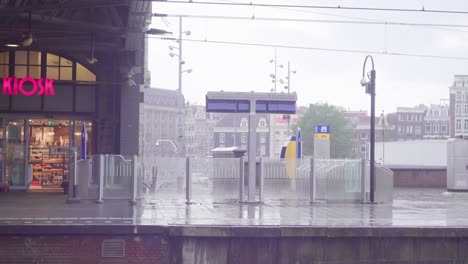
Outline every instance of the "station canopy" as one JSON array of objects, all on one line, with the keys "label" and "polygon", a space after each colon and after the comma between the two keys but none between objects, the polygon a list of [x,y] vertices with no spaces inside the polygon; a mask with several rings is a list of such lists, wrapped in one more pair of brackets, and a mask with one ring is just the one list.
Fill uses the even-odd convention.
[{"label": "station canopy", "polygon": [[[47,50],[56,53],[72,53],[76,58],[83,57],[90,51],[92,45],[97,52],[135,51],[143,49],[141,44],[145,34],[144,28],[151,22],[151,1],[116,0],[0,0],[0,51],[12,49]],[[32,42],[27,45],[23,45],[23,40],[32,35]],[[19,44],[18,48],[13,46]]]},{"label": "station canopy", "polygon": [[206,111],[209,112],[236,113],[246,113],[250,112],[250,102],[255,100],[255,113],[266,113],[289,114],[296,114],[296,109],[297,93],[266,93],[244,92],[208,92],[206,96]]}]

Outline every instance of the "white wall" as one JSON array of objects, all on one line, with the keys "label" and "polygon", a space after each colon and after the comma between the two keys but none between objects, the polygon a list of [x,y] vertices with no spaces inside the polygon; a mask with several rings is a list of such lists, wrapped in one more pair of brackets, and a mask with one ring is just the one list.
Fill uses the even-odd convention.
[{"label": "white wall", "polygon": [[386,165],[422,166],[447,166],[447,140],[419,140],[415,141],[406,141],[380,142],[376,142],[375,149],[375,159],[377,163],[382,163]]}]

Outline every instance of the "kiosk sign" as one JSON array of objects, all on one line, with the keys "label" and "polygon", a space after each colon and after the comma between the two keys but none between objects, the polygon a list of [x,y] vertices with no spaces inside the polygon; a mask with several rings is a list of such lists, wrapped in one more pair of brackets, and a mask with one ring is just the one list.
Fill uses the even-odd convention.
[{"label": "kiosk sign", "polygon": [[[21,94],[25,96],[31,96],[35,95],[42,96],[42,95],[47,96],[55,96],[55,92],[54,90],[53,83],[55,79],[44,78],[36,79],[29,77],[27,77],[20,79],[13,77],[4,77],[3,80],[3,95],[16,95]],[[31,84],[33,88],[27,89],[23,86],[26,84]]]}]

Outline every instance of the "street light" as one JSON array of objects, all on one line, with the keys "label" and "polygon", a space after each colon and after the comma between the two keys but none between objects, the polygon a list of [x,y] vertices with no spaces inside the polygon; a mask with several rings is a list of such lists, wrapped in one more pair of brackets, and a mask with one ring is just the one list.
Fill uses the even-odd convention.
[{"label": "street light", "polygon": [[174,149],[174,153],[177,153],[178,148],[177,147],[173,142],[172,140],[166,139],[160,139],[156,140],[156,146],[159,146],[160,144],[160,142],[167,142],[171,144]]},{"label": "street light", "polygon": [[[365,92],[371,95],[371,102],[370,139],[370,202],[374,204],[375,198],[374,200],[375,188],[375,86],[376,72],[374,68],[374,61],[372,56],[368,55],[364,61],[363,67],[362,78],[360,82],[361,85],[366,88]],[[366,69],[366,61],[370,58],[372,65],[372,70],[366,74],[365,67]]]},{"label": "street light", "polygon": [[[183,127],[182,118],[182,109],[185,104],[182,100],[182,75],[184,72],[191,73],[192,69],[183,70],[182,67],[185,63],[183,59],[182,50],[182,36],[184,35],[188,36],[191,35],[191,31],[183,31],[182,22],[182,18],[183,17],[179,16],[179,35],[177,41],[179,47],[173,46],[169,46],[170,51],[169,56],[174,57],[178,57],[179,62],[178,65],[178,94],[177,107],[178,111],[177,116],[177,139],[179,148],[177,149],[180,151],[185,148],[182,147],[183,142],[182,141],[184,131]],[[178,54],[171,52],[178,49]],[[181,154],[183,153],[178,153]]]}]

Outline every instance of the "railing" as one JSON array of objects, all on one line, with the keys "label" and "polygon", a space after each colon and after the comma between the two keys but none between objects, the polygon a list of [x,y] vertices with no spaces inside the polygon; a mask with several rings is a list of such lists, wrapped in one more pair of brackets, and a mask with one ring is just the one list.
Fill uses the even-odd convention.
[{"label": "railing", "polygon": [[[162,200],[175,199],[189,203],[207,200],[235,200],[241,202],[247,201],[248,172],[247,165],[243,159],[235,158],[188,158],[166,157],[144,157],[139,162],[136,156],[128,158],[117,155],[98,155],[89,160],[77,162],[78,186],[79,184],[78,196],[84,199],[95,199],[99,202],[109,199],[128,199],[132,204],[142,197],[142,190],[146,191],[145,198]],[[254,200],[262,202],[269,199],[301,199],[313,202],[317,200],[334,201],[367,201],[368,197],[369,183],[368,166],[362,160],[286,159],[269,159],[263,158],[257,160],[257,174],[255,186]],[[376,196],[378,202],[387,202],[392,200],[393,186],[393,174],[390,170],[377,166]]]},{"label": "railing", "polygon": [[320,200],[335,201],[347,201],[345,200],[357,201],[361,200],[362,195],[361,192],[362,188],[361,181],[363,177],[362,164],[362,160],[340,160],[316,159],[314,162],[314,175],[316,175],[316,198]]},{"label": "railing", "polygon": [[71,173],[73,183],[75,187],[72,190],[74,199],[95,199],[99,204],[108,199],[123,199],[128,200],[131,204],[135,204],[137,200],[142,197],[143,182],[139,167],[137,156],[128,157],[124,157],[120,155],[96,155],[89,159],[76,161],[76,165],[72,162],[71,170],[76,172],[77,178],[74,177],[75,173]]}]

